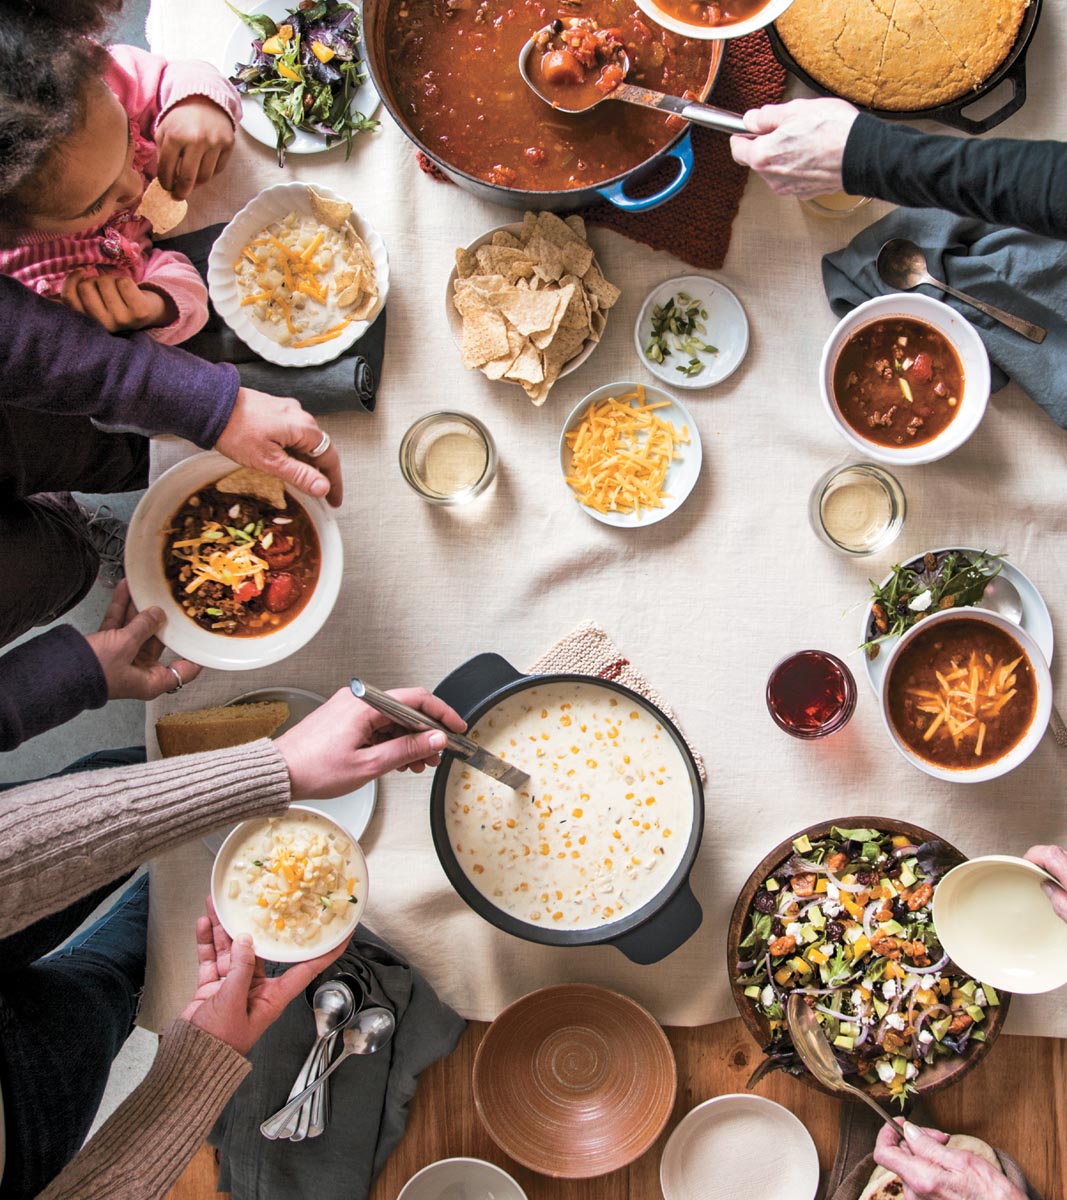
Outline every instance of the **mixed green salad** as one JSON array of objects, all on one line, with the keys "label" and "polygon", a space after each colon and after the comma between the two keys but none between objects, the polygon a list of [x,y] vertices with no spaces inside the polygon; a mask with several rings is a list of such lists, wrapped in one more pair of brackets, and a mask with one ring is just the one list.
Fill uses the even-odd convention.
[{"label": "mixed green salad", "polygon": [[914,1090],[924,1068],[943,1057],[963,1054],[972,1042],[984,1041],[987,1012],[1001,1003],[995,990],[959,972],[940,945],[930,912],[936,881],[960,860],[943,842],[912,844],[908,838],[871,829],[834,827],[830,835],[813,841],[802,835],[793,842],[794,853],[762,884],[754,899],[736,966],[736,982],[770,1025],[772,1042],[764,1049],[777,1066],[799,1075],[805,1070],[794,1052],[784,1016],[788,994],[799,991],[816,1012],[845,1072],[885,1086],[901,1106]]},{"label": "mixed green salad", "polygon": [[379,123],[352,109],[353,95],[367,77],[360,53],[360,23],[356,8],[343,0],[300,0],[279,23],[264,14],[246,14],[227,2],[229,8],[257,34],[251,43],[252,59],[248,64],[237,64],[231,80],[241,94],[262,96],[264,111],[277,133],[278,163],[284,167],[286,148],[294,141],[296,129],[322,134],[328,146],[343,142],[349,156],[355,133],[376,129]]}]

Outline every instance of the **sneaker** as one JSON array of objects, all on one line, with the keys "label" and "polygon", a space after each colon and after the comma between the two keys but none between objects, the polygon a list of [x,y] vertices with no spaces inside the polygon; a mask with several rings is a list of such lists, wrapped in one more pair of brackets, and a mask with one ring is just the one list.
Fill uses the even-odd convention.
[{"label": "sneaker", "polygon": [[97,582],[106,588],[114,588],[124,576],[124,554],[128,524],[115,516],[112,509],[105,504],[94,510],[82,505],[78,506],[86,524],[85,529],[89,540],[99,556],[100,564]]}]

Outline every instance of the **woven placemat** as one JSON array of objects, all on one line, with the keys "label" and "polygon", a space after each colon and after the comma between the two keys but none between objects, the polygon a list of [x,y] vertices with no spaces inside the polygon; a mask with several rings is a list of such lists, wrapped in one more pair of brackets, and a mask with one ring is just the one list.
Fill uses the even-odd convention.
[{"label": "woven placemat", "polygon": [[636,692],[658,708],[674,723],[694,758],[701,780],[706,782],[707,776],[704,760],[683,730],[673,709],[647,679],[619,649],[604,630],[596,622],[589,621],[582,624],[551,647],[531,668],[530,674],[565,673],[582,674],[620,683]]}]

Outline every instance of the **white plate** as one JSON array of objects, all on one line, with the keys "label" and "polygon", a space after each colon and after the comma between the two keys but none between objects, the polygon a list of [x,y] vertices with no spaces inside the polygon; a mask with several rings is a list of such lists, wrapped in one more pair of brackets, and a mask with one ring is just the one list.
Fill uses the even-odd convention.
[{"label": "white plate", "polygon": [[[582,511],[599,522],[616,527],[641,528],[658,523],[677,511],[693,489],[700,473],[702,462],[702,445],[699,433],[691,414],[679,400],[654,385],[619,382],[605,385],[588,394],[572,411],[565,422],[560,438],[559,451],[562,475],[566,476],[570,469],[571,457],[565,436],[576,427],[590,405],[609,397],[618,398],[642,386],[647,402],[668,401],[671,407],[658,410],[658,415],[676,426],[688,426],[690,444],[681,448],[682,457],[674,462],[668,470],[665,490],[671,494],[662,508],[643,509],[640,518],[633,514],[614,512],[601,513],[583,504],[579,505]],[[572,505],[578,503],[571,486],[563,482]]]},{"label": "white plate", "polygon": [[[446,305],[446,319],[457,347],[461,346],[463,321],[453,302],[454,284],[457,277],[457,272],[454,262],[447,281],[445,301]],[[506,232],[519,236],[524,226],[521,222],[501,225],[491,229],[467,245],[465,249],[472,253],[482,246],[490,244],[495,233]],[[579,368],[592,355],[600,340],[587,339],[582,348],[562,368],[558,378],[563,378]],[[512,386],[518,386],[509,380],[501,380]],[[600,265],[595,256],[593,262],[600,270]],[[605,321],[610,317],[610,309],[605,314]]]},{"label": "white plate", "polygon": [[[747,354],[749,343],[749,322],[739,299],[728,287],[707,276],[691,275],[671,279],[656,287],[646,298],[635,324],[634,339],[642,364],[653,374],[674,387],[688,389],[704,388],[722,382],[736,371]],[[652,335],[652,310],[655,305],[661,305],[680,291],[699,301],[708,314],[702,339],[717,348],[720,353],[701,352],[696,355],[705,365],[697,375],[687,376],[676,368],[689,362],[689,357],[674,349],[663,365],[649,359],[645,352]]]},{"label": "white plate", "polygon": [[450,1158],[431,1163],[411,1177],[401,1190],[397,1200],[478,1200],[484,1197],[490,1200],[526,1200],[526,1194],[513,1178],[500,1168],[486,1161],[470,1158]]},{"label": "white plate", "polygon": [[[1034,583],[1009,559],[1005,559],[1002,569],[1003,577],[1014,584],[1020,594],[1023,609],[1021,625],[1032,637],[1041,651],[1047,664],[1051,666],[1054,642],[1053,626],[1047,605]],[[872,660],[863,652],[865,670],[869,681],[876,694],[880,694],[883,678],[890,653],[900,638],[892,638],[883,642],[878,656]],[[931,550],[911,557],[902,565],[911,566],[923,559],[925,553],[939,554],[949,550],[956,550],[975,555],[982,553],[978,548],[950,546]],[[867,639],[867,632],[872,606],[870,602],[864,609],[860,641],[861,646]],[[883,587],[893,575],[890,571],[879,583]]]},{"label": "white plate", "polygon": [[[243,115],[240,124],[253,139],[275,150],[277,143],[277,136],[274,127],[264,112],[261,98],[256,95],[242,95]],[[238,64],[247,64],[252,58],[251,42],[255,37],[255,32],[242,21],[237,21],[223,52],[219,67],[227,78],[234,74]],[[366,68],[366,53],[361,30],[359,54],[367,77],[353,95],[350,108],[368,118],[372,117],[382,102]],[[336,148],[344,142],[327,147],[324,135],[296,129],[294,139],[286,149],[286,154],[317,154]],[[266,14],[278,23],[297,5],[297,0],[261,0],[243,10],[252,15]]]},{"label": "white plate", "polygon": [[759,1095],[732,1094],[713,1098],[691,1110],[671,1133],[660,1162],[660,1183],[665,1200],[813,1200],[819,1186],[819,1167],[816,1147],[804,1124],[786,1108]]},{"label": "white plate", "polygon": [[[373,780],[358,790],[330,800],[312,799],[309,803],[320,809],[346,828],[358,841],[366,830],[374,811],[376,801],[377,781]],[[292,728],[325,702],[325,698],[307,690],[282,687],[260,689],[243,694],[229,701],[228,705],[281,701],[288,704],[291,715],[272,736],[276,737]],[[208,849],[217,854],[230,830],[218,830],[206,835],[203,840]]]},{"label": "white plate", "polygon": [[242,307],[242,298],[233,265],[245,245],[267,226],[294,211],[311,214],[308,186],[329,199],[352,203],[348,198],[317,182],[275,184],[259,193],[236,214],[215,241],[208,259],[208,286],[211,299],[219,315],[242,341],[263,359],[284,367],[303,367],[323,364],[338,357],[364,334],[385,306],[389,288],[389,262],[384,242],[367,220],[354,209],[349,220],[365,243],[373,261],[379,301],[367,320],[354,321],[337,337],[327,342],[298,349],[283,346],[266,335],[254,324],[250,307]]},{"label": "white plate", "polygon": [[1067,925],[1056,914],[1040,884],[1054,878],[1035,864],[1014,856],[991,855],[963,862],[945,875],[935,891],[932,915],[940,941],[956,965],[976,980],[1010,992],[1033,994],[1048,992],[1067,984]]},{"label": "white plate", "polygon": [[166,526],[190,495],[238,468],[238,464],[214,451],[194,455],[177,463],[152,484],[137,505],[128,527],[124,560],[131,597],[139,610],[154,606],[163,609],[166,622],[158,637],[176,654],[204,666],[230,671],[247,670],[275,664],[303,647],[325,624],[339,595],[343,571],[343,544],[333,512],[324,501],[287,489],[307,512],[319,539],[321,555],[320,574],[311,598],[291,621],[268,633],[253,637],[231,637],[204,629],[184,612],[175,599],[163,568]]}]

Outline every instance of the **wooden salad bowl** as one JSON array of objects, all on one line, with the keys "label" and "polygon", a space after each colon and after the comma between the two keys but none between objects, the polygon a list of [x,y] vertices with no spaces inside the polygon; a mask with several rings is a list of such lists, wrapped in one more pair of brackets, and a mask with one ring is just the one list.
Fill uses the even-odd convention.
[{"label": "wooden salad bowl", "polygon": [[[792,855],[794,840],[805,835],[814,840],[829,835],[833,826],[841,828],[870,828],[910,838],[916,845],[935,840],[940,841],[962,862],[968,857],[939,835],[909,822],[877,816],[850,816],[813,824],[785,839],[762,859],[741,889],[732,913],[727,936],[727,966],[732,994],[739,1014],[748,1030],[762,1048],[771,1041],[769,1022],[756,1009],[737,982],[736,963],[742,958],[739,946],[745,935],[748,915],[760,886],[773,870]],[[914,1085],[916,1096],[934,1094],[958,1082],[978,1065],[991,1048],[1002,1028],[1010,1005],[1010,994],[998,991],[1001,1005],[988,1009],[983,1027],[986,1036],[983,1042],[970,1042],[963,1055],[938,1059],[934,1064],[923,1068]],[[848,1076],[850,1081],[879,1101],[888,1102],[894,1099],[882,1082],[868,1083],[859,1077]],[[799,1077],[808,1087],[827,1091],[805,1070]]]}]

